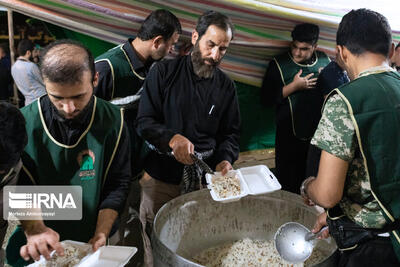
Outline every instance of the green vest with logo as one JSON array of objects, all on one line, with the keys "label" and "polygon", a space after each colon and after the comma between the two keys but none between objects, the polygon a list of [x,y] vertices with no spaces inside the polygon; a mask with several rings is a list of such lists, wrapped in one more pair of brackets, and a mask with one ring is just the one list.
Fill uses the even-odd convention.
[{"label": "green vest with logo", "polygon": [[[388,223],[392,222],[395,219],[400,219],[400,163],[399,159],[400,153],[400,75],[395,72],[386,71],[360,77],[336,90],[346,102],[355,126],[356,133],[361,152],[370,182],[373,196],[378,202],[383,212]],[[392,231],[391,238],[396,254],[400,260],[400,231]]]},{"label": "green vest with logo", "polygon": [[78,221],[46,221],[45,224],[60,234],[60,240],[68,239],[86,242],[93,236],[96,226],[101,193],[107,177],[108,172],[118,146],[123,127],[123,111],[101,99],[95,98],[94,106],[91,119],[88,127],[82,134],[75,144],[68,146],[60,143],[51,136],[44,121],[40,106],[40,99],[21,110],[26,120],[26,126],[28,137],[28,142],[23,156],[24,170],[36,185],[78,185],[82,187],[82,207],[82,219]]},{"label": "green vest with logo", "polygon": [[117,98],[121,98],[132,95],[136,94],[138,90],[142,87],[145,78],[141,76],[135,72],[134,67],[130,61],[128,56],[126,52],[123,48],[123,45],[119,45],[109,50],[105,53],[96,58],[96,62],[105,61],[109,64],[111,71],[113,82],[113,86],[111,96],[111,100]]},{"label": "green vest with logo", "polygon": [[[323,103],[323,97],[321,92],[316,89],[309,89],[297,91],[290,95],[288,97],[291,115],[293,133],[298,139],[307,140],[311,139],[317,127],[321,114],[321,110]],[[330,61],[329,57],[324,53],[316,50],[315,55],[316,59],[314,63],[309,65],[300,64],[295,62],[289,53],[278,56],[274,58],[280,72],[283,84],[286,86],[293,81],[294,77],[301,69],[302,71],[301,78],[311,73],[315,73],[311,78],[317,78],[319,74],[320,69],[325,67]]]}]

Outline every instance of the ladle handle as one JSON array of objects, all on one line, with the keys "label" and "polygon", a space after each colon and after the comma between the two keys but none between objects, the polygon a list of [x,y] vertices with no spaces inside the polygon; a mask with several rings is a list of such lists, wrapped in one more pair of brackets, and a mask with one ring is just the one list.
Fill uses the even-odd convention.
[{"label": "ladle handle", "polygon": [[310,241],[320,236],[324,230],[328,229],[328,226],[324,226],[326,227],[323,227],[320,231],[316,233],[312,233],[311,231],[306,234],[305,239],[306,241]]}]

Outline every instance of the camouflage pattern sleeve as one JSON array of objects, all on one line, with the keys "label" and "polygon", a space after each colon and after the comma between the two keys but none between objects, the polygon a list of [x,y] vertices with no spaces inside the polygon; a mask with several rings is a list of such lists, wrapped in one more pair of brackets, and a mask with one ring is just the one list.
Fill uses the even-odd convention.
[{"label": "camouflage pattern sleeve", "polygon": [[354,157],[356,146],[356,139],[354,126],[346,104],[337,93],[328,99],[325,105],[322,116],[317,129],[310,143],[329,153],[345,161],[351,161]]}]

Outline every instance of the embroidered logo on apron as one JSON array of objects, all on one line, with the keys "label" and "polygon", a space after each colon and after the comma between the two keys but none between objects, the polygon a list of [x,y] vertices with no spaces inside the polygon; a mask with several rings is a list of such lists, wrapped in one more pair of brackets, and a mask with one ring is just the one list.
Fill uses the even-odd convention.
[{"label": "embroidered logo on apron", "polygon": [[90,180],[94,178],[95,176],[94,164],[95,160],[95,156],[93,152],[89,149],[81,151],[78,155],[77,160],[79,164],[80,168],[79,177],[83,180]]}]

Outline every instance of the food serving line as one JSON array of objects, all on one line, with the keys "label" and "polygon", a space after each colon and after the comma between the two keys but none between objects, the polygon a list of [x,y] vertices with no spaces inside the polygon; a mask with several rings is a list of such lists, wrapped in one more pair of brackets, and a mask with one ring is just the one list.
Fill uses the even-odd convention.
[{"label": "food serving line", "polygon": [[[165,204],[156,215],[152,236],[154,263],[156,267],[225,266],[336,266],[337,248],[333,239],[329,238],[318,242],[314,239],[307,242],[306,237],[322,209],[305,205],[299,195],[280,190],[281,186],[272,172],[264,164],[230,171],[226,176],[209,171],[206,175],[207,188],[180,196]],[[137,251],[135,247],[106,246],[91,254],[89,244],[69,240],[61,242],[67,254],[63,257],[54,257],[48,262],[44,258],[28,266],[34,267],[47,266],[76,266],[81,267],[98,266],[111,267],[124,266]],[[288,222],[297,222],[289,225]]]}]

